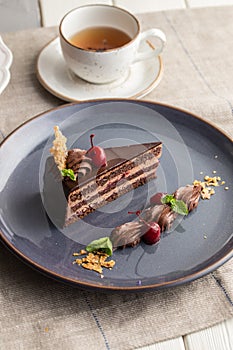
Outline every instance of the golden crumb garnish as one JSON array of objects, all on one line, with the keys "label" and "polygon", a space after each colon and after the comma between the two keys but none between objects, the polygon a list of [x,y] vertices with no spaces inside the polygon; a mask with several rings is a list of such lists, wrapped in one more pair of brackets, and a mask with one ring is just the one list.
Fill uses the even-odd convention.
[{"label": "golden crumb garnish", "polygon": [[207,188],[203,188],[201,192],[201,195],[202,199],[210,199],[211,194],[210,193],[209,189]]},{"label": "golden crumb garnish", "polygon": [[79,265],[83,264],[82,263],[82,259],[76,259],[75,262]]},{"label": "golden crumb garnish", "polygon": [[[216,176],[210,177],[209,175],[205,175],[204,177],[204,181],[196,180],[193,181],[193,185],[201,185],[202,188],[201,193],[201,198],[204,199],[210,199],[210,198],[214,193],[215,195],[215,190],[211,187],[217,187],[222,185],[225,184],[225,181],[221,181],[221,177],[220,176]],[[216,172],[214,169],[213,173],[215,174]],[[226,190],[226,187],[225,188]]]},{"label": "golden crumb garnish", "polygon": [[82,255],[87,254],[87,251],[83,249],[82,248],[79,252],[75,252],[74,251],[73,256],[78,256]]},{"label": "golden crumb garnish", "polygon": [[218,179],[218,177],[214,176],[215,177],[205,176],[204,179],[207,185],[210,186],[219,186]]},{"label": "golden crumb garnish", "polygon": [[86,269],[95,271],[102,275],[103,270],[103,266],[105,268],[112,269],[115,264],[115,260],[108,260],[106,259],[110,256],[105,253],[99,252],[100,251],[88,253],[84,250],[81,250],[81,251],[77,253],[73,253],[73,256],[78,256],[86,254],[83,258],[79,258],[74,261],[73,264],[77,264],[81,266]]},{"label": "golden crumb garnish", "polygon": [[229,190],[229,187],[227,186],[223,188],[226,190]]},{"label": "golden crumb garnish", "polygon": [[60,131],[58,126],[54,126],[54,128],[55,138],[53,142],[53,147],[50,149],[50,153],[53,155],[54,159],[54,160],[60,171],[66,168],[66,163],[67,151],[66,142],[67,140],[65,136]]},{"label": "golden crumb garnish", "polygon": [[211,195],[215,194],[215,190],[213,189],[209,189],[209,191],[210,195]]},{"label": "golden crumb garnish", "polygon": [[193,183],[194,186],[197,185],[201,184],[201,181],[197,180],[194,180]]},{"label": "golden crumb garnish", "polygon": [[202,188],[205,188],[206,187],[206,183],[204,181],[194,180],[193,183],[194,186],[199,185],[201,185]]}]

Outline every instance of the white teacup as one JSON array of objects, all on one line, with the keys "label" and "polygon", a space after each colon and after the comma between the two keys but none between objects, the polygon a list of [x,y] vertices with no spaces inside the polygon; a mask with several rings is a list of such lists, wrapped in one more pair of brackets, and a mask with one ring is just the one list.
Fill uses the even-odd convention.
[{"label": "white teacup", "polygon": [[[88,82],[101,84],[105,83],[109,83],[122,77],[129,69],[131,64],[139,61],[158,56],[163,50],[166,40],[165,34],[159,29],[153,28],[143,32],[140,31],[140,24],[136,17],[127,11],[118,7],[106,5],[89,5],[76,8],[65,15],[61,21],[59,28],[60,40],[62,50],[64,58],[69,69],[77,75]],[[151,37],[155,37],[159,39],[159,46],[154,50],[148,45],[143,44]],[[88,41],[93,41],[89,44],[88,45]],[[101,38],[101,30],[103,36]]]}]

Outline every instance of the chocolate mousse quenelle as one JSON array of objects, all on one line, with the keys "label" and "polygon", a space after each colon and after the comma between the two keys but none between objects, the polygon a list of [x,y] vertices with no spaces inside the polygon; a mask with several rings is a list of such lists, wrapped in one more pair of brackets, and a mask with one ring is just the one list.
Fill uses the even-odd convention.
[{"label": "chocolate mousse quenelle", "polygon": [[158,193],[151,198],[151,205],[147,208],[141,211],[135,212],[138,216],[138,221],[128,222],[115,228],[112,232],[110,236],[114,248],[130,246],[135,246],[142,240],[148,244],[153,244],[158,242],[160,238],[160,234],[171,227],[178,215],[188,215],[191,211],[197,207],[200,198],[202,187],[199,185],[187,185],[178,189],[171,195]]}]

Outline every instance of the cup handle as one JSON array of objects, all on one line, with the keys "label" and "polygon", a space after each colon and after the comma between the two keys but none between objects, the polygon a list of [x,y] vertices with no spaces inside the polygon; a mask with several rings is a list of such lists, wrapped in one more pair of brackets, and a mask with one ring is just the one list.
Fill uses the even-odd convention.
[{"label": "cup handle", "polygon": [[132,63],[136,63],[136,62],[154,57],[158,56],[163,50],[166,43],[166,37],[164,33],[164,32],[159,29],[155,28],[153,28],[143,32],[140,34],[139,43],[139,48],[141,44],[151,37],[155,37],[159,39],[160,40],[160,44],[157,48],[152,50],[150,49],[142,51],[138,51],[136,54],[136,56]]}]

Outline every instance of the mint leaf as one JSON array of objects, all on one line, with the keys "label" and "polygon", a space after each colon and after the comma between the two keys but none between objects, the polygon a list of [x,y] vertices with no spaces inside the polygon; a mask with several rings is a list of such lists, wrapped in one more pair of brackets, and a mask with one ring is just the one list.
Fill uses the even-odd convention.
[{"label": "mint leaf", "polygon": [[168,195],[166,195],[163,197],[161,199],[162,204],[170,204],[170,203],[174,198],[174,196],[172,195],[166,194]]},{"label": "mint leaf", "polygon": [[76,177],[73,170],[71,169],[65,169],[61,170],[61,173],[63,177],[68,176],[71,180],[76,181]]},{"label": "mint leaf", "polygon": [[112,243],[109,237],[102,237],[102,238],[95,240],[90,243],[86,246],[86,250],[89,252],[99,251],[99,250],[104,252],[108,255],[111,256],[112,254]]},{"label": "mint leaf", "polygon": [[171,209],[175,212],[181,215],[188,215],[188,211],[189,213],[187,206],[184,201],[180,200],[178,200],[174,199],[173,201],[172,199],[171,205]]},{"label": "mint leaf", "polygon": [[178,199],[174,198],[174,195],[169,195],[169,194],[165,196],[161,199],[162,204],[168,204],[170,205],[172,210],[177,213],[181,215],[188,215],[188,210],[187,206],[184,201],[180,200],[176,200]]}]

